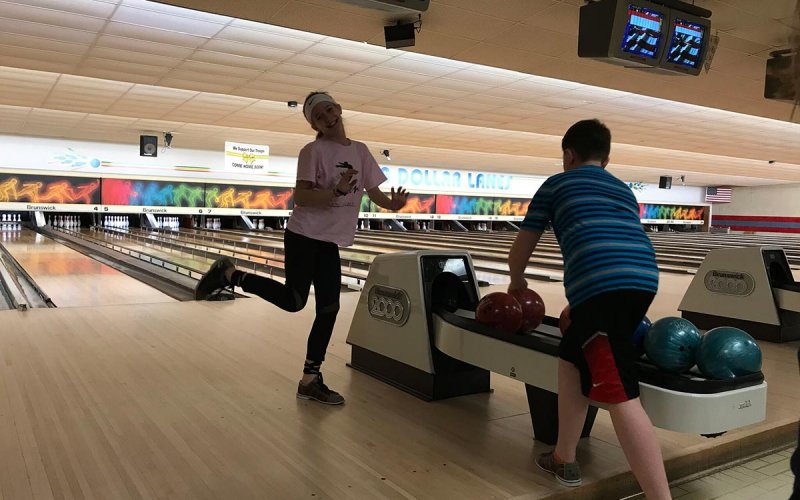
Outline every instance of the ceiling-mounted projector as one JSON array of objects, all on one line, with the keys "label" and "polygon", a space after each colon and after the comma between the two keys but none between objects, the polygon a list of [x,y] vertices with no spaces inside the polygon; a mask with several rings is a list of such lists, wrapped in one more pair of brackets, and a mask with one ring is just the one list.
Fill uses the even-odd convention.
[{"label": "ceiling-mounted projector", "polygon": [[361,7],[380,10],[395,13],[422,12],[426,11],[429,6],[430,0],[338,0],[339,2],[354,5]]}]

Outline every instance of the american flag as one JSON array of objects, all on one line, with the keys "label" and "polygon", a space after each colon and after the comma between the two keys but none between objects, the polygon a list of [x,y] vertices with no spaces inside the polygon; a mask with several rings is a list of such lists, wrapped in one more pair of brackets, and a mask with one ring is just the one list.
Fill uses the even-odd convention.
[{"label": "american flag", "polygon": [[732,188],[714,187],[707,187],[706,190],[705,201],[713,203],[730,203],[732,200]]}]

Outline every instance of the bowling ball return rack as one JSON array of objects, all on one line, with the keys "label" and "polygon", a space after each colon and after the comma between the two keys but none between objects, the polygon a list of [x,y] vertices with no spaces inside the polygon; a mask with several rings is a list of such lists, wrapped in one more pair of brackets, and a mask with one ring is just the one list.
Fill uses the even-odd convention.
[{"label": "bowling ball return rack", "polygon": [[[347,341],[352,347],[350,366],[427,401],[432,401],[490,391],[490,372],[525,383],[535,439],[553,445],[557,437],[557,377],[558,349],[561,339],[557,318],[547,316],[541,326],[526,334],[509,334],[483,325],[474,319],[474,306],[480,296],[468,253],[461,251],[418,251],[380,255],[374,261],[354,315]],[[697,373],[677,374],[663,372],[645,360],[638,362],[640,381],[640,399],[654,426],[669,430],[712,437],[737,428],[763,421],[766,415],[767,384],[761,372],[725,381],[705,379]],[[432,289],[434,277],[444,272],[453,272],[462,278],[467,293],[460,301],[463,307],[454,311],[437,306],[443,302]],[[600,403],[592,402],[583,430],[583,437],[589,436]]]}]

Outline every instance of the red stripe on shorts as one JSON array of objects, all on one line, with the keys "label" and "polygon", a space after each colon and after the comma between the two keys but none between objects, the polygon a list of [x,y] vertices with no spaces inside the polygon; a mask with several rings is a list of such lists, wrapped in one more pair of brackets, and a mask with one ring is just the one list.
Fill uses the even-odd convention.
[{"label": "red stripe on shorts", "polygon": [[583,353],[588,365],[591,376],[591,387],[588,396],[592,400],[605,403],[620,403],[629,400],[619,374],[607,335],[602,332],[598,332],[589,339],[583,346]]}]

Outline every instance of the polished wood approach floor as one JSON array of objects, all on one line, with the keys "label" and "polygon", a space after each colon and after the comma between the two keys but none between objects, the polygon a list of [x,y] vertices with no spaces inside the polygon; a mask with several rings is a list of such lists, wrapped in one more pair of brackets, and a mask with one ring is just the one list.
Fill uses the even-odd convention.
[{"label": "polished wood approach floor", "polygon": [[109,266],[42,235],[28,229],[17,232],[2,231],[2,243],[5,247],[48,295],[58,307],[79,307],[118,304],[139,304],[161,302],[176,302],[171,297]]},{"label": "polished wood approach floor", "polygon": [[[492,376],[493,393],[426,403],[345,366],[351,352],[345,341],[358,293],[343,293],[340,317],[324,368],[326,382],[348,398],[343,407],[330,407],[294,398],[305,349],[306,333],[313,316],[313,299],[304,311],[292,316],[256,298],[229,302],[164,303],[0,312],[0,381],[0,491],[3,499],[260,499],[331,498],[508,499],[562,496],[598,498],[598,491],[630,483],[627,466],[606,412],[600,412],[591,438],[582,441],[579,450],[586,486],[569,492],[535,467],[535,456],[550,448],[532,441],[532,431],[523,384],[504,377]],[[719,456],[732,456],[787,440],[788,430],[800,416],[800,395],[794,345],[762,344],[769,390],[767,421],[714,439],[657,431],[672,475],[693,473]],[[662,290],[649,315],[653,318],[673,313],[690,277],[662,276]],[[562,284],[536,284],[553,316],[564,304]]]}]

